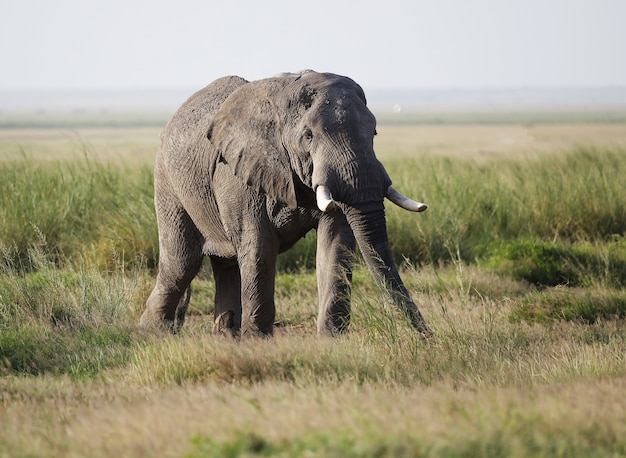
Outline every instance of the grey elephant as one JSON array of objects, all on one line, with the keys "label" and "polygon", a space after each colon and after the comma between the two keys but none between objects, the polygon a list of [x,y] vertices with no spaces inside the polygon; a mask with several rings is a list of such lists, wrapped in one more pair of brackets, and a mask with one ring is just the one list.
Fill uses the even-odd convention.
[{"label": "grey elephant", "polygon": [[410,211],[424,211],[426,205],[407,198],[392,187],[390,178],[374,154],[375,116],[368,110],[363,89],[348,77],[305,70],[251,82],[235,76],[221,78],[191,96],[176,112],[163,132],[154,170],[155,203],[158,225],[160,256],[157,280],[141,319],[141,325],[164,324],[174,332],[182,325],[189,300],[191,282],[198,272],[204,256],[210,257],[215,283],[215,331],[234,334],[272,335],[275,316],[274,292],[277,255],[291,247],[310,230],[317,229],[316,269],[319,300],[317,331],[323,335],[335,335],[347,330],[350,319],[350,299],[353,253],[357,244],[372,275],[407,316],[418,332],[429,336],[431,332],[400,278],[388,241],[383,201],[385,197]]}]

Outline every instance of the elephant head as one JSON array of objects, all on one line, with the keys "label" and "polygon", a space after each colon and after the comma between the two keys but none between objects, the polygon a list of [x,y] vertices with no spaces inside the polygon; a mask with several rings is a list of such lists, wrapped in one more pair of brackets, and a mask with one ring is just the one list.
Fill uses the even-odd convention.
[{"label": "elephant head", "polygon": [[403,284],[392,256],[387,234],[384,207],[384,197],[408,210],[420,212],[426,209],[426,205],[407,198],[393,188],[387,172],[375,156],[373,142],[376,131],[376,120],[366,105],[366,99],[362,88],[352,80],[344,76],[306,71],[299,74],[289,74],[245,84],[232,93],[216,113],[209,127],[207,136],[234,173],[247,184],[289,207],[317,207],[324,213],[343,212],[371,273],[378,282],[385,286],[391,297],[410,318],[414,326],[425,335],[431,333]]}]

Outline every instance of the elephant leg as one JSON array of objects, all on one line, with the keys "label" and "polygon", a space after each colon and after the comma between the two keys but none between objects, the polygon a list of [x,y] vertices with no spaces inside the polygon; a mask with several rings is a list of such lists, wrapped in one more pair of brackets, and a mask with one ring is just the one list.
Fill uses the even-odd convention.
[{"label": "elephant leg", "polygon": [[183,296],[182,296],[176,309],[174,327],[173,331],[176,332],[181,329],[184,323],[187,310],[190,302],[191,296],[192,291],[191,286],[188,286]]},{"label": "elephant leg", "polygon": [[201,266],[203,257],[202,250],[202,238],[185,211],[178,206],[157,206],[157,216],[159,220],[159,268],[156,284],[146,303],[146,308],[140,320],[140,325],[165,325],[170,331],[175,332],[182,324],[189,300],[191,282],[198,272]]},{"label": "elephant leg", "polygon": [[242,222],[242,229],[237,247],[238,262],[241,278],[241,287],[240,291],[242,311],[241,326],[241,334],[272,336],[275,317],[274,288],[275,284],[276,262],[278,251],[278,242],[268,221],[258,221],[259,208],[250,213],[252,217]]},{"label": "elephant leg", "polygon": [[274,293],[277,250],[264,250],[260,251],[252,249],[239,258],[239,265],[241,273],[241,291],[242,311],[241,334],[268,336],[273,335],[273,327],[275,319],[275,310]]},{"label": "elephant leg", "polygon": [[229,334],[236,336],[240,333],[241,327],[242,306],[241,303],[241,278],[238,264],[235,260],[231,260],[215,257],[211,257],[212,268],[215,281],[215,296],[214,325],[213,332],[216,334]]},{"label": "elephant leg", "polygon": [[219,312],[232,308],[234,312],[238,304],[233,298],[237,289],[236,280],[240,280],[239,294],[241,311],[240,336],[249,335],[272,336],[275,317],[274,288],[277,255],[279,250],[279,241],[273,225],[269,217],[264,195],[256,195],[240,188],[240,184],[236,181],[230,180],[221,190],[223,199],[218,198],[220,216],[232,245],[235,249],[239,273],[239,278],[234,273],[234,267],[223,270],[223,280],[219,286],[226,295],[220,294]]},{"label": "elephant leg", "polygon": [[337,211],[330,214],[324,214],[319,222],[317,233],[316,271],[318,284],[319,306],[317,324],[317,330],[319,335],[335,335],[347,331],[350,320],[350,301],[352,277],[352,264],[355,247],[355,238],[343,214]]}]

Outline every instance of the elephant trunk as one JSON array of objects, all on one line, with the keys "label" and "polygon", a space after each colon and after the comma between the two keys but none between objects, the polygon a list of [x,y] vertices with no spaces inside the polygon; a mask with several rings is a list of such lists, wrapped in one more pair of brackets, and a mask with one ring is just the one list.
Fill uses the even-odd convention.
[{"label": "elephant trunk", "polygon": [[406,314],[414,328],[425,337],[432,336],[432,332],[429,328],[401,279],[396,265],[393,259],[387,233],[383,202],[371,206],[367,209],[347,207],[343,208],[348,222],[352,229],[367,266],[378,284],[384,287],[392,300],[402,312]]}]

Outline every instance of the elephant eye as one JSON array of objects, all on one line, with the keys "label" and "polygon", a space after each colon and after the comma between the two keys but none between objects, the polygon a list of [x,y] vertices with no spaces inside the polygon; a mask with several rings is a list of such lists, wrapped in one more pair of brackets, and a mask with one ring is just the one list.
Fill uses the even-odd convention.
[{"label": "elephant eye", "polygon": [[313,137],[313,134],[311,130],[312,129],[306,128],[303,133],[303,137],[308,141],[311,141]]}]

